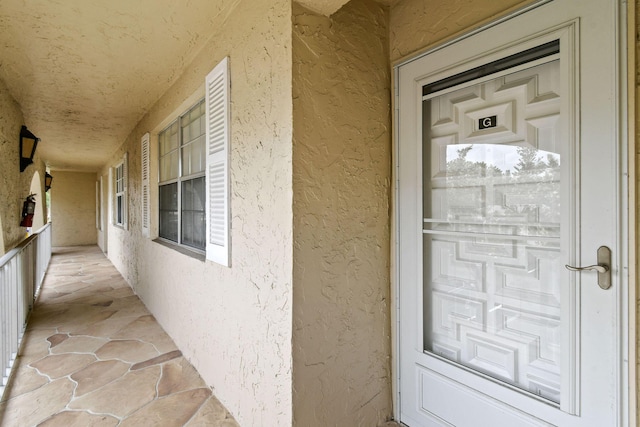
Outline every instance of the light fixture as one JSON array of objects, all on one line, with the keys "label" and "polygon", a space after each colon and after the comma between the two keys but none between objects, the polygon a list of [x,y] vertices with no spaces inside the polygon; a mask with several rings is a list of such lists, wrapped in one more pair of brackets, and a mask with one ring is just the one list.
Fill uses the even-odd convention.
[{"label": "light fixture", "polygon": [[39,140],[35,135],[28,130],[26,126],[23,125],[20,132],[20,172],[24,171],[26,167],[33,163],[33,158],[35,154],[36,147]]},{"label": "light fixture", "polygon": [[47,172],[45,172],[45,192],[48,192],[51,187],[51,185],[53,177]]}]

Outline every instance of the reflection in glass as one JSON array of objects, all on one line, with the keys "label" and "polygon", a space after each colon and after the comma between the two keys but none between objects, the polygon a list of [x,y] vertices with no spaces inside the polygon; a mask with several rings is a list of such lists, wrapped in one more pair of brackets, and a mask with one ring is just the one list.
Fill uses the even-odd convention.
[{"label": "reflection in glass", "polygon": [[[561,178],[562,160],[557,148],[559,106],[556,83],[557,61],[427,99],[423,103],[423,158],[424,350],[555,402],[560,400],[561,300],[560,296]],[[520,104],[535,97],[530,95],[535,90],[549,90],[540,97],[551,101],[530,108],[537,116],[526,117],[526,108]],[[478,128],[478,118],[496,116],[497,122],[494,129]]]},{"label": "reflection in glass", "polygon": [[170,184],[159,186],[159,236],[166,239],[178,242],[178,209],[177,211],[178,204],[177,183]]},{"label": "reflection in glass", "polygon": [[442,231],[464,231],[469,233],[514,234],[533,237],[560,237],[560,155],[525,146],[498,144],[459,144],[446,147],[446,167],[436,179],[445,185],[432,188],[432,201],[425,206],[425,228]]},{"label": "reflection in glass", "polygon": [[205,249],[205,178],[201,177],[182,182],[182,243],[199,249]]}]

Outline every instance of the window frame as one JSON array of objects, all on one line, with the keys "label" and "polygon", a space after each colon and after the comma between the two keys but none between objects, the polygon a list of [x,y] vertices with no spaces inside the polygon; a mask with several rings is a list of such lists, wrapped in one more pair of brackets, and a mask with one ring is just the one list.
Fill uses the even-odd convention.
[{"label": "window frame", "polygon": [[[127,191],[128,185],[127,154],[125,153],[121,161],[113,167],[113,200],[114,204],[113,209],[114,214],[113,219],[113,225],[126,230],[128,229],[128,196]],[[120,204],[117,203],[120,199]]]},{"label": "window frame", "polygon": [[[170,245],[174,245],[179,247],[202,255],[206,255],[206,204],[203,199],[203,212],[205,215],[205,227],[202,232],[202,236],[204,245],[200,248],[193,246],[184,243],[183,229],[183,193],[182,189],[184,183],[200,178],[204,178],[205,182],[205,198],[208,186],[206,175],[206,163],[201,171],[183,176],[184,167],[183,162],[183,149],[196,141],[194,138],[185,144],[183,139],[182,124],[184,118],[195,108],[205,104],[205,98],[201,97],[193,104],[186,109],[175,119],[158,132],[157,145],[158,143],[158,177],[157,181],[158,195],[157,203],[158,211],[158,235],[157,239]],[[161,187],[176,184],[177,192],[177,241],[161,235]],[[177,177],[161,181],[162,158],[174,152],[177,152],[178,165],[177,166]],[[160,148],[161,140],[160,136],[174,125],[177,125],[178,141],[177,148],[164,154]],[[202,154],[204,160],[208,149],[203,143]],[[202,114],[202,119],[206,121],[206,110]]]}]

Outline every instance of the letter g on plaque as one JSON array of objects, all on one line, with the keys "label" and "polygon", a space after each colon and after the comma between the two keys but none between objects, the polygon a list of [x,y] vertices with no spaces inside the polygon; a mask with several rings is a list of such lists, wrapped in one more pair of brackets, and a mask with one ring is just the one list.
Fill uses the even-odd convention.
[{"label": "letter g on plaque", "polygon": [[481,130],[485,129],[494,128],[497,126],[497,116],[495,115],[493,116],[486,117],[478,119],[478,129]]}]

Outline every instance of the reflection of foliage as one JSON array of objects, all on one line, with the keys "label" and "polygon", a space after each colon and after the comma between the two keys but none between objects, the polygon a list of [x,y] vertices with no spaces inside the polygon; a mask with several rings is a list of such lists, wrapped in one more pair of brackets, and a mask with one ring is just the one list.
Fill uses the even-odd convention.
[{"label": "reflection of foliage", "polygon": [[[489,227],[502,227],[498,224],[520,224],[517,234],[534,235],[554,235],[558,232],[560,205],[560,188],[559,177],[560,155],[530,147],[512,146],[513,152],[519,157],[508,163],[512,169],[503,171],[497,166],[482,160],[469,160],[469,156],[477,158],[472,151],[475,145],[465,145],[455,151],[458,156],[446,162],[446,211],[442,212],[449,221],[469,221],[466,225],[459,223],[450,226],[459,231],[465,230],[469,232],[490,232],[484,228],[476,229],[478,221]],[[509,231],[490,228],[494,232],[509,234],[515,232],[514,225],[510,225]]]},{"label": "reflection of foliage", "polygon": [[[467,176],[471,177],[484,176],[494,176],[511,175],[510,171],[503,171],[495,165],[488,164],[483,161],[471,161],[467,159],[468,154],[475,146],[472,144],[456,150],[457,158],[447,161],[446,171],[448,176],[456,176],[460,177]],[[541,156],[541,150],[531,147],[527,147],[517,146],[516,149],[519,156],[518,161],[514,167],[514,175],[520,175],[544,172],[549,169],[553,170],[559,168],[560,163],[558,154],[547,153],[545,158]]]},{"label": "reflection of foliage", "polygon": [[484,162],[473,162],[466,159],[469,152],[473,147],[473,144],[457,150],[457,158],[447,162],[447,175],[458,176],[497,176],[502,175],[502,171],[497,167],[492,165],[488,165]]},{"label": "reflection of foliage", "polygon": [[551,154],[547,154],[547,164],[549,168],[558,168],[560,167],[560,163],[558,159],[559,156]]},{"label": "reflection of foliage", "polygon": [[517,151],[520,157],[517,164],[514,168],[517,174],[522,174],[536,172],[549,168],[555,168],[559,167],[559,162],[554,154],[547,154],[546,160],[539,157],[539,150],[532,147],[517,147]]}]

